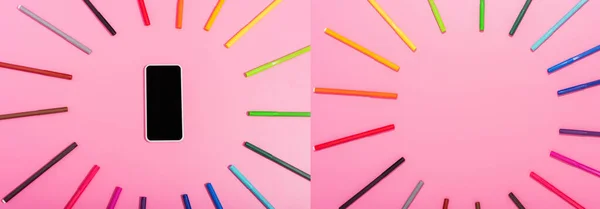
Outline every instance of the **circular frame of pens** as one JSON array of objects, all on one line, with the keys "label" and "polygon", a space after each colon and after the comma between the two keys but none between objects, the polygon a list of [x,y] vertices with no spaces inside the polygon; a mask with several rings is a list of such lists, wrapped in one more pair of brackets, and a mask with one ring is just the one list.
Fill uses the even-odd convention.
[{"label": "circular frame of pens", "polygon": [[[76,142],[73,142],[50,161],[18,186],[2,199],[2,203],[7,203],[34,181],[72,151],[79,146]],[[56,27],[24,6],[19,4],[17,9],[41,25],[52,31],[63,39],[88,55],[93,52],[90,48]],[[249,142],[244,142],[245,147],[307,180],[311,181],[311,176],[307,173],[276,157],[270,153]],[[240,38],[279,4],[283,0],[274,0],[223,45],[227,48],[232,47]],[[308,45],[265,64],[245,72],[245,77],[250,77],[310,51],[311,47]],[[8,63],[0,62],[0,68],[4,68],[62,79],[71,80],[73,76],[68,74]],[[266,208],[273,209],[274,207],[233,164],[227,167],[240,181]],[[61,107],[0,115],[0,120],[68,112],[68,107]],[[100,169],[99,165],[94,165],[64,208],[69,209],[73,207],[86,188]],[[310,112],[298,112],[264,111],[248,111],[246,116],[259,117],[310,117]],[[89,0],[83,1],[111,35],[115,36],[117,32],[106,19]],[[225,1],[218,0],[209,18],[204,27],[204,31],[210,31]],[[222,209],[223,207],[211,183],[205,183],[206,188],[215,208]],[[177,0],[176,29],[182,29],[184,0]],[[117,186],[113,192],[107,208],[111,209],[116,207],[122,188]],[[144,0],[138,0],[139,5],[144,25],[149,26],[150,21]],[[187,194],[181,195],[185,208],[191,209],[191,204]],[[146,208],[147,198],[142,196],[140,200],[140,208]]]},{"label": "circular frame of pens", "polygon": [[[391,61],[362,46],[355,42],[329,28],[325,28],[324,33],[329,36],[360,52],[394,71],[399,71],[399,66]],[[397,93],[387,92],[379,92],[356,90],[329,88],[314,88],[313,91],[318,94],[325,94],[368,97],[386,99],[397,99]],[[362,132],[335,140],[319,144],[314,146],[312,150],[317,151],[370,136],[394,130],[395,128],[394,124],[385,126]],[[346,209],[403,163],[405,159],[401,157],[371,182],[339,207],[341,209]],[[416,46],[408,37],[393,21],[375,0],[367,0],[371,5],[409,48],[412,52],[416,52]],[[589,0],[579,0],[579,2],[537,41],[531,47],[532,52],[536,50],[555,32]],[[530,177],[577,209],[585,208],[534,172],[530,172]],[[546,71],[550,74],[596,52],[600,51],[600,44],[582,53],[557,64],[551,67]],[[550,156],[558,160],[573,166],[587,172],[600,177],[600,171],[592,168],[560,154],[554,151],[550,151]],[[567,88],[557,91],[557,95],[561,96],[595,86],[600,85],[600,80],[596,80],[590,82]],[[446,33],[446,28],[434,0],[427,0],[441,33]],[[516,19],[509,33],[510,37],[514,35],[526,12],[530,5],[532,0],[527,0]],[[558,133],[585,136],[593,136],[600,137],[600,132],[570,129],[560,129]],[[407,209],[412,203],[424,184],[424,181],[419,181],[405,202],[402,208]],[[479,29],[482,33],[485,28],[485,0],[480,0],[479,19]],[[525,208],[516,196],[510,191],[508,196],[518,208],[523,209]],[[442,207],[447,209],[449,205],[449,199],[445,197]],[[480,209],[480,202],[475,202],[475,208]]]}]

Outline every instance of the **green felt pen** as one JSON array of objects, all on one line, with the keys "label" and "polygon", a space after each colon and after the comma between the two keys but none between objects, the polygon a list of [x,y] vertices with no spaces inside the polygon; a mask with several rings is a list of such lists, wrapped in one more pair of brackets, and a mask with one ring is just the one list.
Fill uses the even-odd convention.
[{"label": "green felt pen", "polygon": [[268,111],[248,111],[247,114],[249,116],[258,116],[277,117],[310,117],[312,113],[308,112],[288,112]]},{"label": "green felt pen", "polygon": [[479,25],[479,29],[480,31],[484,31],[485,14],[485,0],[480,0],[480,8]]},{"label": "green felt pen", "polygon": [[310,181],[311,180],[311,176],[305,172],[299,169],[280,159],[276,157],[264,150],[254,145],[249,142],[244,142],[244,146],[262,156],[274,162],[300,176]]},{"label": "green felt pen", "polygon": [[430,6],[436,20],[440,30],[442,33],[446,32],[446,28],[442,20],[441,15],[440,15],[436,5],[434,1],[435,0],[428,0]]},{"label": "green felt pen", "polygon": [[526,1],[518,16],[513,25],[509,33],[510,36],[513,36],[515,33],[524,16],[528,9],[532,1],[533,0],[526,0]]},{"label": "green felt pen", "polygon": [[245,77],[249,77],[257,74],[268,69],[286,61],[287,61],[296,57],[310,51],[311,50],[311,46],[310,45],[303,48],[286,55],[282,57],[265,64],[264,64],[249,71],[245,72]]}]

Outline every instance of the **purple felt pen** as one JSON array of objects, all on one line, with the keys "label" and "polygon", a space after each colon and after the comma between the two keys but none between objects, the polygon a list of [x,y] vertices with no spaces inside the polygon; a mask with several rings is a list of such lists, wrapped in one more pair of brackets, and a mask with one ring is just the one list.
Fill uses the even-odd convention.
[{"label": "purple felt pen", "polygon": [[587,136],[593,136],[600,137],[600,132],[590,131],[583,130],[567,129],[559,129],[559,133],[562,134],[578,135]]}]

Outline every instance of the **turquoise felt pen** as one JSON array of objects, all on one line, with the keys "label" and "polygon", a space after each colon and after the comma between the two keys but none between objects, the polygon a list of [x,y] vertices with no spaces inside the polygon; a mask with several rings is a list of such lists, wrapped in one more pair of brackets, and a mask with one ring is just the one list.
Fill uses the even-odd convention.
[{"label": "turquoise felt pen", "polygon": [[275,209],[261,193],[253,186],[250,182],[234,165],[230,165],[229,168],[233,174],[237,177],[246,188],[252,192],[257,199],[268,209]]},{"label": "turquoise felt pen", "polygon": [[580,0],[570,11],[553,26],[537,41],[534,44],[531,48],[531,52],[536,50],[551,36],[569,19],[589,0]]}]

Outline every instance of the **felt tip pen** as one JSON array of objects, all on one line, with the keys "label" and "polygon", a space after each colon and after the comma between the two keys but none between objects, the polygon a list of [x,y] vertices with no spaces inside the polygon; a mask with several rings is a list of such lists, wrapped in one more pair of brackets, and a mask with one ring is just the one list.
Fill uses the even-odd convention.
[{"label": "felt tip pen", "polygon": [[147,197],[140,197],[140,209],[146,209],[146,206],[147,202],[146,204],[147,200]]},{"label": "felt tip pen", "polygon": [[208,183],[205,185],[209,193],[213,203],[216,209],[223,209],[223,207],[218,197],[214,188],[211,183]]},{"label": "felt tip pen", "polygon": [[600,51],[600,45],[597,46],[584,52],[566,60],[551,67],[547,70],[548,73],[552,73],[561,69],[575,62],[592,54],[596,52]]},{"label": "felt tip pen", "polygon": [[587,0],[581,0],[564,16],[553,26],[537,41],[535,42],[531,48],[531,52],[536,50],[548,39],[567,21],[586,3],[589,1]]},{"label": "felt tip pen", "polygon": [[189,198],[187,194],[183,194],[182,196],[185,207],[185,209],[192,209],[191,204]]},{"label": "felt tip pen", "polygon": [[85,190],[97,173],[99,171],[100,167],[96,165],[94,165],[82,182],[78,188],[65,207],[65,209],[69,209],[73,208],[73,207],[79,198],[83,193]]},{"label": "felt tip pen", "polygon": [[122,191],[122,188],[117,186],[114,190],[112,195],[108,207],[107,205],[107,209],[113,209],[115,208],[118,201],[120,195]]},{"label": "felt tip pen", "polygon": [[587,136],[599,136],[600,138],[600,132],[592,131],[579,130],[569,129],[559,129],[559,133],[562,134],[580,135]]},{"label": "felt tip pen", "polygon": [[564,89],[558,91],[557,93],[559,96],[562,95],[578,91],[595,86],[600,85],[600,80],[596,80],[591,82],[578,85]]}]

